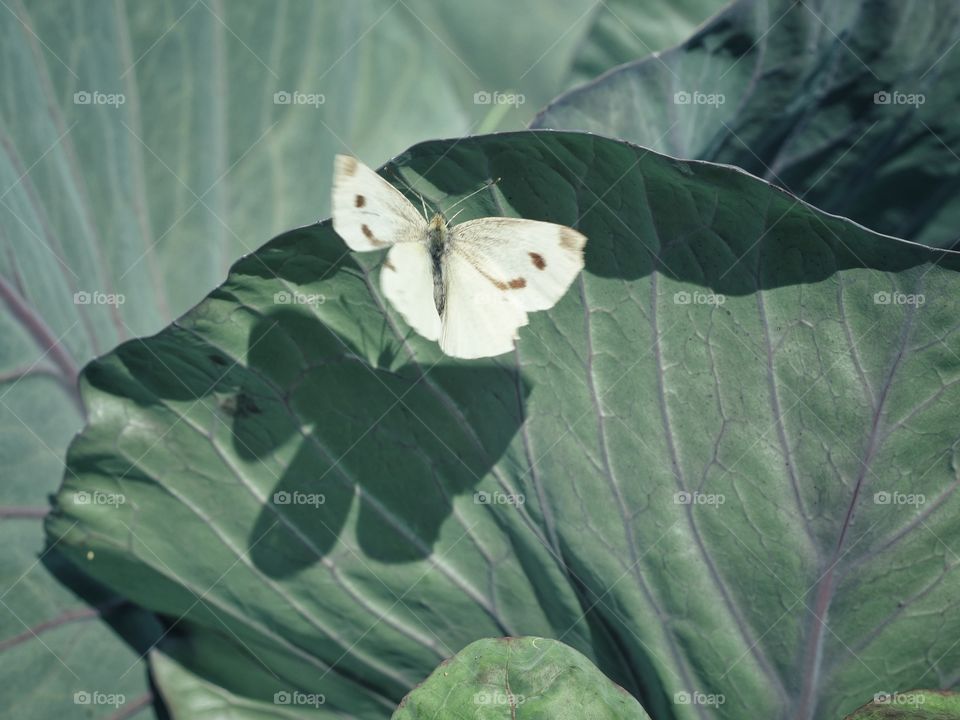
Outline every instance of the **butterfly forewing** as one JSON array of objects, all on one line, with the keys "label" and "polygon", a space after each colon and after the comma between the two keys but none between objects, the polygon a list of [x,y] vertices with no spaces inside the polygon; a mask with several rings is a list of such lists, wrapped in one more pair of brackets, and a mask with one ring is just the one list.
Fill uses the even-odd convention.
[{"label": "butterfly forewing", "polygon": [[333,220],[334,229],[347,243],[353,251],[367,251],[379,249],[395,243],[424,241],[427,225],[425,220],[408,199],[374,171],[353,157],[338,154],[335,159],[332,200]]},{"label": "butterfly forewing", "polygon": [[571,228],[551,223],[514,218],[483,218],[462,223],[450,229],[451,250],[464,256],[486,276],[489,283],[528,312],[547,309],[555,305],[584,266],[583,253],[586,237]]}]

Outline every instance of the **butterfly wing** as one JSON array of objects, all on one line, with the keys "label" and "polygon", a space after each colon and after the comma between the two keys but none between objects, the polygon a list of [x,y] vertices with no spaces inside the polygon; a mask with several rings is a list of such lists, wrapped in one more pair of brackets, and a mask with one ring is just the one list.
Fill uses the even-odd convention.
[{"label": "butterfly wing", "polygon": [[476,267],[463,253],[449,252],[443,259],[443,276],[445,288],[445,299],[440,338],[440,348],[449,356],[466,359],[495,356],[513,350],[519,327],[527,324],[526,312],[515,301],[492,282],[485,269]]},{"label": "butterfly wing", "polygon": [[376,250],[395,243],[422,242],[426,239],[427,222],[409,200],[379,175],[354,157],[338,154],[335,159],[332,198],[333,227],[353,251],[367,251]]},{"label": "butterfly wing", "polygon": [[450,229],[451,252],[464,256],[487,276],[491,285],[507,296],[527,312],[550,309],[564,294],[584,266],[583,251],[587,238],[572,228],[551,223],[515,218],[494,217],[467,221]]},{"label": "butterfly wing", "polygon": [[408,323],[419,335],[436,342],[441,336],[441,320],[434,301],[434,285],[432,261],[426,244],[409,242],[394,245],[390,250],[380,272],[380,282],[383,293]]}]

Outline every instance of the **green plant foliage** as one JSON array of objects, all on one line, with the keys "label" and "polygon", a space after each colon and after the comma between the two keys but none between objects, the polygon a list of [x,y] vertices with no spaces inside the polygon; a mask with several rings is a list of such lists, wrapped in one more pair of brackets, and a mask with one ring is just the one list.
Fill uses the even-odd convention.
[{"label": "green plant foliage", "polygon": [[[339,2],[252,0],[169,0],[162,2],[113,2],[109,0],[8,1],[0,6],[0,412],[0,533],[9,552],[0,570],[5,608],[0,608],[0,686],[19,689],[14,707],[43,707],[46,716],[69,717],[90,709],[69,705],[74,687],[109,690],[142,648],[131,654],[97,612],[106,603],[105,620],[128,606],[72,571],[69,587],[97,599],[93,608],[60,585],[47,566],[63,566],[56,547],[44,551],[40,524],[50,495],[62,480],[66,446],[85,421],[75,383],[80,367],[125,339],[157,331],[221,282],[232,262],[278,232],[312,222],[327,213],[332,154],[350,151],[374,163],[421,139],[462,136],[483,127],[520,127],[557,92],[569,86],[578,49],[589,50],[594,17],[586,0],[533,0],[518,19],[512,0],[440,4],[426,0]],[[129,699],[148,692],[142,664],[118,683]],[[22,669],[43,667],[47,681],[24,693]],[[85,628],[74,634],[29,631],[63,624]],[[77,664],[75,658],[116,652],[116,660]],[[667,3],[649,5],[655,15]]]},{"label": "green plant foliage", "polygon": [[960,238],[960,195],[955,191],[960,175],[960,123],[954,110],[960,102],[960,85],[954,80],[960,72],[960,5],[950,0],[908,3],[897,0],[739,0],[716,16],[678,48],[625,65],[559,97],[535,120],[532,127],[587,131],[631,141],[674,156],[734,164],[790,190],[824,210],[849,217],[877,231],[931,245],[950,247]]},{"label": "green plant foliage", "polygon": [[[575,225],[588,237],[585,273],[554,309],[533,315],[513,355],[470,363],[451,360],[407,329],[377,289],[379,255],[352,255],[326,222],[286,233],[234,265],[226,282],[185,316],[153,338],[129,341],[85,369],[81,387],[92,421],[71,447],[67,477],[46,527],[67,554],[101,582],[148,608],[215,633],[270,672],[272,692],[324,693],[321,715],[381,718],[440,662],[481,637],[535,635],[563,640],[660,718],[837,717],[884,687],[912,687],[930,679],[930,658],[945,678],[960,665],[957,578],[949,549],[958,539],[955,455],[960,358],[955,309],[958,255],[875,234],[846,219],[830,216],[735,168],[674,160],[627,144],[579,133],[526,132],[420,144],[383,169],[443,207],[496,177],[498,185],[464,204],[464,218],[500,213]],[[216,678],[215,654],[198,652],[181,661],[199,678]],[[123,494],[124,504],[77,504],[77,491]]]},{"label": "green plant foliage", "polygon": [[535,719],[650,720],[637,701],[621,688],[613,684],[581,654],[566,645],[549,639],[524,637],[478,640],[438,667],[431,676],[404,699],[392,720],[424,720],[441,717],[468,717],[480,720],[530,720]]}]

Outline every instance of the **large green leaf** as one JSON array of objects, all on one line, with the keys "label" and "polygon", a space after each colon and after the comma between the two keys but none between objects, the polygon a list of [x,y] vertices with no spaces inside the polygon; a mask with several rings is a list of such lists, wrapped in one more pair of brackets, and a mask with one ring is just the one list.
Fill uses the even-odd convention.
[{"label": "large green leaf", "polygon": [[[734,168],[675,160],[590,134],[531,132],[419,144],[387,168],[435,202],[465,195],[490,178],[502,178],[495,190],[466,202],[465,216],[505,213],[575,225],[589,237],[583,278],[552,311],[534,314],[515,355],[469,363],[452,361],[407,328],[378,292],[378,256],[349,254],[327,222],[286,233],[235,265],[227,281],[196,308],[154,338],[130,341],[86,369],[81,384],[92,422],[71,447],[68,473],[47,530],[95,576],[142,605],[220,632],[293,689],[326,694],[325,712],[377,719],[443,659],[480,637],[527,634],[561,639],[583,653],[657,718],[836,717],[878,691],[954,682],[960,663],[954,547],[958,547],[955,450],[960,363],[957,306],[958,256],[881,235],[821,212]],[[77,505],[73,491],[124,492],[124,505]],[[199,659],[194,670],[210,677],[212,663]],[[674,700],[712,697],[716,706]]]},{"label": "large green leaf", "polygon": [[588,36],[584,39],[576,56],[573,71],[573,78],[580,82],[591,80],[617,65],[637,60],[674,46],[687,38],[695,28],[727,4],[730,0],[684,0],[636,2],[632,0],[607,0],[597,5]]},{"label": "large green leaf", "polygon": [[[444,64],[470,122],[479,131],[525,127],[536,112],[562,91],[596,76],[621,63],[636,60],[679,43],[697,26],[729,0],[646,0],[642,3],[625,0],[586,1],[582,0],[538,0],[518,6],[508,0],[479,3],[444,3],[433,0],[405,0],[405,7],[432,31],[431,36],[449,50]],[[518,104],[497,104],[494,92],[519,95]],[[475,93],[490,95],[477,106]]]},{"label": "large green leaf", "polygon": [[560,97],[535,120],[533,127],[591,131],[632,141],[672,155],[735,164],[792,191],[825,210],[850,217],[878,231],[943,247],[957,242],[960,222],[960,122],[954,110],[960,102],[960,85],[954,81],[960,71],[960,5],[950,0],[905,3],[900,0],[740,0],[718,15],[679,48],[629,64]]},{"label": "large green leaf", "polygon": [[423,720],[442,717],[468,717],[480,720],[524,720],[550,718],[558,720],[650,720],[639,704],[621,688],[612,683],[581,654],[562,643],[550,639],[525,637],[478,640],[464,648],[454,657],[441,664],[424,682],[405,697],[392,720]]},{"label": "large green leaf", "polygon": [[[75,384],[78,369],[125,338],[156,331],[193,304],[221,280],[232,261],[278,231],[313,221],[326,211],[333,152],[351,151],[372,162],[422,138],[465,135],[480,124],[522,125],[565,84],[580,41],[591,25],[588,0],[535,0],[518,16],[509,0],[444,7],[422,0],[325,3],[264,0],[175,0],[133,3],[104,0],[55,0],[38,4],[14,0],[0,5],[0,389],[0,497],[4,539],[11,552],[1,570],[7,610],[0,607],[0,647],[17,648],[17,661],[2,662],[0,687],[22,687],[22,670],[46,657],[50,677],[65,671],[46,647],[51,637],[23,636],[25,627],[55,627],[65,618],[93,616],[37,562],[47,495],[60,483],[66,446],[84,420]],[[526,102],[518,107],[476,104],[474,92],[524,93]],[[275,104],[275,92],[322,93],[319,105]],[[83,621],[99,651],[115,647],[109,627]],[[52,701],[62,700],[74,677],[66,672],[63,692],[37,686]],[[85,666],[84,672],[112,673],[113,662]],[[109,686],[117,677],[104,675],[88,684]],[[44,557],[62,566],[55,547]],[[495,36],[498,53],[475,52],[492,45]],[[120,665],[136,658],[118,650]],[[82,593],[87,584],[77,577],[73,585]],[[53,647],[55,655],[71,654],[66,647]]]}]

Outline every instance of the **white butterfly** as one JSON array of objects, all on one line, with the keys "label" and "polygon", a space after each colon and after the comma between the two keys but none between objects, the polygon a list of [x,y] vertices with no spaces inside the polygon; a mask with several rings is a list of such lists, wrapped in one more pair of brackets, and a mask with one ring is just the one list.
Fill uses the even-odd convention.
[{"label": "white butterfly", "polygon": [[480,218],[449,227],[441,213],[425,219],[408,199],[379,175],[354,157],[338,155],[335,160],[332,201],[334,229],[353,251],[371,251],[391,246],[379,275],[382,291],[411,327],[427,339],[437,341],[445,354],[460,358],[478,358],[498,355],[512,350],[520,327],[527,324],[527,313],[552,307],[561,298],[584,265],[583,253],[586,237],[571,228],[551,223],[504,217]]}]

